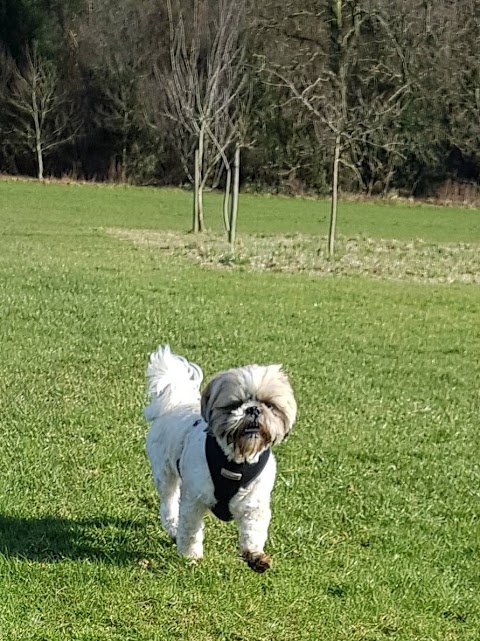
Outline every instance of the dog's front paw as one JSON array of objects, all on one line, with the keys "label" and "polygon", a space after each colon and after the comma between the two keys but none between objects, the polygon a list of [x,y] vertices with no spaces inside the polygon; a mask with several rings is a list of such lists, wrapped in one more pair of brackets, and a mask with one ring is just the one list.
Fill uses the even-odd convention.
[{"label": "dog's front paw", "polygon": [[271,568],[272,564],[272,559],[266,554],[262,552],[243,551],[242,556],[245,561],[251,569],[259,573],[262,573]]},{"label": "dog's front paw", "polygon": [[198,544],[194,545],[186,546],[182,545],[177,539],[176,546],[177,544],[177,550],[180,555],[193,562],[199,561],[203,559],[203,546]]}]

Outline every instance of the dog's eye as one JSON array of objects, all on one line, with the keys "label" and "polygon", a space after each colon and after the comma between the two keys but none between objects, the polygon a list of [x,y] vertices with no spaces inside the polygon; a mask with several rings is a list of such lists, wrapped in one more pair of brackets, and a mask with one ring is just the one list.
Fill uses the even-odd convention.
[{"label": "dog's eye", "polygon": [[273,404],[269,402],[266,402],[264,403],[267,408],[271,410],[274,409],[274,405]]},{"label": "dog's eye", "polygon": [[229,411],[233,411],[239,408],[243,403],[242,401],[236,401],[226,406],[225,409]]}]

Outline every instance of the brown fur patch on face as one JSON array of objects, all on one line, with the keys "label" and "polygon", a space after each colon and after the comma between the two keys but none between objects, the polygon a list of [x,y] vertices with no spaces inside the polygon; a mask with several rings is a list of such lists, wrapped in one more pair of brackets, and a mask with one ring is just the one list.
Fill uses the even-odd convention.
[{"label": "brown fur patch on face", "polygon": [[271,441],[269,433],[265,426],[260,423],[258,434],[256,436],[252,436],[244,434],[245,427],[238,430],[238,435],[235,436],[235,452],[239,455],[247,459],[263,451],[267,447],[269,446]]},{"label": "brown fur patch on face", "polygon": [[263,573],[267,570],[271,568],[272,564],[272,559],[265,553],[245,551],[242,553],[242,557],[251,569],[259,573]]}]

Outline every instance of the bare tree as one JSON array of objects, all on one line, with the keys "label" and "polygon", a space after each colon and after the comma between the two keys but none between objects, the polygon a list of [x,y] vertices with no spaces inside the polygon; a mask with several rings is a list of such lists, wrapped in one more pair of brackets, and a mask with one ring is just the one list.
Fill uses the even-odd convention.
[{"label": "bare tree", "polygon": [[456,4],[450,9],[448,16],[448,27],[444,32],[439,53],[439,59],[442,77],[441,87],[448,90],[448,100],[443,99],[440,103],[445,107],[444,118],[448,123],[448,138],[453,147],[461,151],[467,158],[480,159],[480,63],[478,47],[480,28],[480,4],[475,0],[464,0],[464,2]]},{"label": "bare tree", "polygon": [[[390,73],[375,60],[358,56],[363,28],[381,30],[381,22],[372,14],[365,11],[359,0],[326,0],[320,5],[288,16],[287,26],[269,23],[267,27],[279,30],[288,43],[301,43],[300,52],[295,56],[293,65],[267,63],[267,68],[275,82],[289,89],[292,99],[299,102],[313,121],[315,134],[319,142],[328,141],[332,150],[331,189],[332,194],[328,240],[328,250],[330,258],[334,256],[340,169],[344,166],[362,184],[362,175],[353,160],[356,149],[380,143],[374,133],[385,130],[387,122],[402,109],[400,98],[408,89],[408,83],[384,84],[381,92],[363,94],[361,88],[373,86]],[[312,33],[312,24],[319,27]]]},{"label": "bare tree", "polygon": [[139,41],[141,36],[135,9],[128,1],[119,6],[101,2],[90,15],[89,25],[82,25],[80,32],[82,59],[89,62],[92,72],[92,81],[102,99],[97,101],[94,107],[95,113],[95,120],[98,126],[114,134],[119,143],[119,152],[116,156],[115,162],[122,182],[126,182],[129,176],[131,161],[131,151],[136,135],[142,124],[142,112],[139,99],[139,78],[141,74],[142,50]]},{"label": "bare tree", "polygon": [[[243,0],[117,0],[12,2],[7,24],[0,25],[4,45],[25,78],[28,67],[23,52],[26,43],[38,40],[38,47],[57,72],[57,96],[74,96],[77,108],[64,132],[53,141],[57,146],[43,152],[55,174],[74,166],[79,175],[106,177],[109,166],[115,168],[115,175],[131,181],[177,184],[187,179],[194,183],[194,149],[202,163],[197,187],[197,226],[203,190],[226,185],[222,219],[227,233],[230,223],[234,150],[239,136],[231,132],[244,101],[245,75],[253,87],[254,102],[248,110],[250,134],[257,141],[254,152],[242,154],[243,176],[258,187],[300,193],[305,189],[324,194],[345,191],[386,194],[392,189],[415,195],[433,194],[445,179],[478,181],[480,169],[479,114],[480,103],[479,0],[265,0],[260,4]],[[23,174],[38,166],[34,117],[9,101],[10,91],[20,82],[10,77],[0,99],[0,170]],[[81,144],[61,145],[59,140],[76,130],[72,118],[78,114],[84,122]],[[270,73],[269,85],[250,63],[256,54],[266,56],[266,66],[285,78]],[[59,110],[70,112],[67,98],[46,117],[44,130],[52,129]],[[144,106],[149,101],[149,121],[155,128],[145,126]],[[21,90],[23,103],[33,95]],[[228,97],[244,82],[233,101]],[[240,51],[247,37],[247,54]],[[229,73],[231,62],[239,72]],[[25,136],[26,120],[31,133]]]},{"label": "bare tree", "polygon": [[[326,0],[318,12],[318,7],[288,16],[290,25],[286,28],[270,23],[268,27],[280,30],[287,40],[303,42],[302,56],[296,59],[294,68],[286,68],[282,65],[268,64],[271,75],[279,82],[290,90],[292,97],[300,102],[314,120],[314,128],[317,138],[329,138],[333,149],[332,172],[332,195],[328,244],[329,255],[333,257],[337,214],[339,166],[344,160],[342,155],[349,131],[348,79],[352,54],[355,47],[358,30],[355,11],[351,13],[349,24],[345,21],[343,0]],[[308,26],[316,20],[325,33],[312,35]]]},{"label": "bare tree", "polygon": [[[227,190],[230,165],[226,151],[234,141],[237,129],[237,102],[245,85],[245,48],[242,31],[245,6],[244,1],[219,0],[217,12],[212,18],[206,0],[194,0],[192,15],[186,16],[179,2],[174,6],[171,0],[167,0],[167,6],[170,29],[170,58],[168,66],[156,65],[155,72],[159,90],[165,93],[164,115],[176,124],[177,146],[187,175],[194,184],[193,231],[204,230],[203,193],[219,162],[223,164],[227,177]],[[192,178],[191,167],[192,148],[196,149],[195,159],[196,165],[192,174],[199,179]],[[224,219],[227,226],[225,212],[228,207],[227,203],[224,207]]]},{"label": "bare tree", "polygon": [[14,65],[10,94],[8,98],[9,108],[16,123],[16,132],[23,143],[35,154],[37,165],[37,175],[41,181],[44,176],[44,157],[54,148],[73,140],[77,136],[79,128],[74,125],[77,121],[75,105],[62,90],[59,75],[54,65],[40,56],[35,48],[33,50],[27,49],[25,55],[25,63],[22,67]]}]

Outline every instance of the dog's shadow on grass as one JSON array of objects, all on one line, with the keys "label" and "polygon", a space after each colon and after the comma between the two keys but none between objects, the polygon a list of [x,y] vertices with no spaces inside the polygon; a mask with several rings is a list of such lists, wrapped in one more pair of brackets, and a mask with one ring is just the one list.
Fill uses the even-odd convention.
[{"label": "dog's shadow on grass", "polygon": [[[55,562],[67,559],[76,560],[97,560],[103,562],[122,565],[141,561],[145,556],[145,546],[149,544],[146,539],[146,525],[140,522],[100,516],[92,519],[78,520],[66,519],[53,516],[47,516],[39,518],[28,518],[0,515],[0,553],[6,556],[43,562]],[[160,546],[169,544],[159,536],[155,543]]]}]

